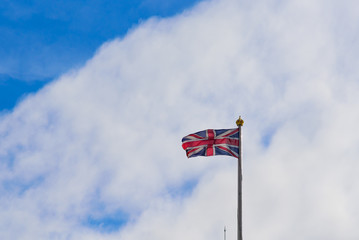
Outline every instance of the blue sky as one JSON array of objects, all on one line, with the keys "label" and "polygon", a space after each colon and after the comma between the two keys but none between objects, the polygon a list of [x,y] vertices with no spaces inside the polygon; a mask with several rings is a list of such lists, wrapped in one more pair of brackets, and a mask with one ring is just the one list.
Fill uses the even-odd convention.
[{"label": "blue sky", "polygon": [[185,0],[181,1],[173,0],[144,0],[104,1],[97,0],[83,1],[48,1],[44,0],[16,1],[4,0],[0,7],[0,111],[6,109],[12,109],[18,101],[24,94],[35,91],[68,70],[82,66],[94,53],[101,44],[116,37],[121,37],[141,22],[151,17],[167,17],[180,13],[196,4],[199,0]]},{"label": "blue sky", "polygon": [[237,163],[235,158],[223,156],[188,158],[181,146],[183,136],[206,129],[234,128],[239,114],[245,120],[242,129],[243,159],[243,234],[245,239],[292,240],[321,240],[358,239],[359,159],[359,136],[355,131],[359,118],[358,44],[359,12],[356,0],[281,1],[273,0],[207,0],[200,2],[142,1],[129,4],[98,1],[87,2],[22,2],[6,1],[1,7],[1,30],[0,87],[1,91],[0,138],[0,239],[135,240],[181,240],[185,239],[214,240],[223,239],[223,226],[227,226],[227,240],[236,240],[237,198]]}]

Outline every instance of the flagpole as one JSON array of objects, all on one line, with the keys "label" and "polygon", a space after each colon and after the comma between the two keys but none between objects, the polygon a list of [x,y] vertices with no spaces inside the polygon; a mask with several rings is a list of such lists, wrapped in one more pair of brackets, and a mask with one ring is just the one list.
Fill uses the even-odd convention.
[{"label": "flagpole", "polygon": [[237,240],[243,240],[242,231],[242,156],[241,137],[241,127],[243,126],[244,122],[239,115],[239,119],[236,122],[239,132],[239,145],[238,164],[238,203],[237,222]]}]

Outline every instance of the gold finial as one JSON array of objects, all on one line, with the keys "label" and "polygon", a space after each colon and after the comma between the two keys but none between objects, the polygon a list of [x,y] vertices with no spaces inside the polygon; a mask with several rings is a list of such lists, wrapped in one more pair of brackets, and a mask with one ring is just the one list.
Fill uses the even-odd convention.
[{"label": "gold finial", "polygon": [[243,126],[244,122],[244,121],[241,117],[240,115],[238,119],[236,122],[237,126],[240,127],[238,126]]}]

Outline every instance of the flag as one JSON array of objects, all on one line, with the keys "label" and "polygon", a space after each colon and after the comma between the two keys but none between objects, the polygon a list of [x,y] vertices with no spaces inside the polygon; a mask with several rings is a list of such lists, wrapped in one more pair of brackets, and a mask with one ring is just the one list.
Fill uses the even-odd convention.
[{"label": "flag", "polygon": [[212,129],[205,130],[188,135],[182,138],[182,146],[186,153],[188,158],[192,157],[201,156],[227,155],[229,156],[238,157],[239,153],[239,129],[238,128],[234,129],[220,129],[216,130]]}]

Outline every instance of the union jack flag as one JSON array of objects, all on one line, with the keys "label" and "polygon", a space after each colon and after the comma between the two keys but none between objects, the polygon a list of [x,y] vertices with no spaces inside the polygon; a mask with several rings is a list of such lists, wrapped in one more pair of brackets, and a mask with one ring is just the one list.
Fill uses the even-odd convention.
[{"label": "union jack flag", "polygon": [[238,128],[234,129],[220,129],[216,130],[212,129],[205,130],[188,135],[182,138],[182,146],[186,153],[188,158],[192,157],[201,156],[227,155],[229,156],[238,157],[239,153],[239,129]]}]

